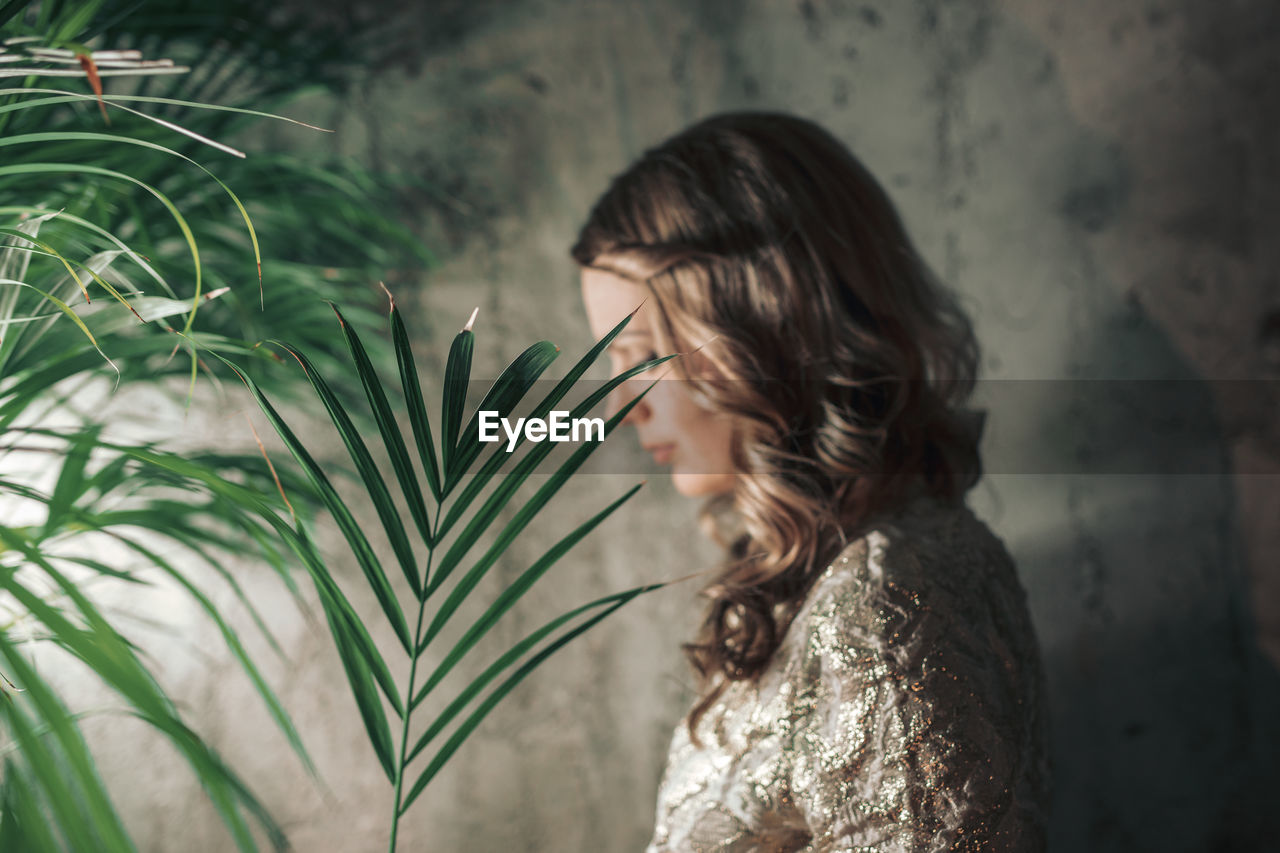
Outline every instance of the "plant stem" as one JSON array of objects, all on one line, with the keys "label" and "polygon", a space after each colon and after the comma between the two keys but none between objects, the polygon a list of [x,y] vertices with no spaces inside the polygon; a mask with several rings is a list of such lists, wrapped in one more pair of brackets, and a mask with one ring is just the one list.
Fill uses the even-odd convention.
[{"label": "plant stem", "polygon": [[[390,833],[388,853],[395,853],[405,770],[407,748],[412,712],[412,703],[416,681],[416,671],[420,655],[418,649],[420,643],[426,599],[426,583],[430,576],[431,563],[434,552],[434,546],[429,546],[426,566],[421,579],[421,589],[413,645],[411,649],[411,666],[407,692],[404,698],[404,714],[402,720],[402,732],[399,756],[397,761],[394,795],[394,808]],[[432,529],[431,538],[434,543],[436,530]]]}]

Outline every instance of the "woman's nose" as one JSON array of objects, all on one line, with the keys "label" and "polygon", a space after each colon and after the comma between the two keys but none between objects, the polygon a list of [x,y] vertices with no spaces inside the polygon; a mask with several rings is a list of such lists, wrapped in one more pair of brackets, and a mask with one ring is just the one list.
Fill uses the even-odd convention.
[{"label": "woman's nose", "polygon": [[[640,393],[641,389],[637,387],[634,380],[628,380],[615,389],[608,397],[606,407],[606,417],[611,418],[619,412]],[[621,423],[635,425],[642,423],[649,417],[650,412],[646,397],[635,404],[623,419]]]}]

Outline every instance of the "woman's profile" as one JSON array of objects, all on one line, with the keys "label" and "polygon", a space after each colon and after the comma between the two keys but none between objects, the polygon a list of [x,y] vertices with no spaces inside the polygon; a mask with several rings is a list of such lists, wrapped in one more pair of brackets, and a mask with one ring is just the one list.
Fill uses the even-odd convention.
[{"label": "woman's profile", "polygon": [[[813,122],[780,113],[731,113],[705,119],[648,151],[617,177],[594,206],[571,253],[580,266],[586,314],[597,338],[632,311],[636,314],[609,350],[615,371],[666,353],[682,354],[628,415],[642,445],[671,470],[677,492],[708,499],[700,520],[726,553],[708,588],[705,620],[685,649],[699,678],[699,696],[675,732],[660,789],[651,853],[674,851],[839,851],[1043,850],[1048,802],[1045,700],[1037,643],[1015,568],[1003,544],[964,504],[966,492],[981,478],[980,423],[965,406],[974,384],[979,352],[970,321],[916,253],[886,193],[844,145]],[[627,395],[656,378],[646,373],[628,383]]]}]

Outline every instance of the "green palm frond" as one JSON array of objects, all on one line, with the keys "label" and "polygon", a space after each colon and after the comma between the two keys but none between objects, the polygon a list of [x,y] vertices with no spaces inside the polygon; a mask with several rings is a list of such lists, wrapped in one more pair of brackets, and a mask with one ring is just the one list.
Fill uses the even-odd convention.
[{"label": "green palm frond", "polygon": [[[282,118],[263,107],[284,104],[308,87],[280,72],[263,27],[247,42],[234,104],[210,105],[203,97],[226,88],[208,67],[152,58],[212,43],[216,22],[194,29],[147,8],[132,27],[136,3],[0,1],[0,463],[0,670],[13,680],[0,682],[0,851],[128,851],[135,850],[78,729],[80,715],[65,706],[36,663],[70,655],[88,668],[132,714],[168,739],[191,766],[240,850],[257,850],[257,837],[282,848],[284,835],[246,785],[186,722],[147,668],[145,650],[135,646],[92,594],[100,585],[166,583],[189,597],[211,623],[305,767],[312,769],[298,734],[226,610],[216,605],[196,573],[225,583],[276,652],[267,622],[225,566],[227,553],[254,554],[296,594],[291,565],[315,548],[280,519],[316,503],[309,483],[265,468],[265,459],[216,453],[171,454],[155,446],[105,441],[100,428],[76,413],[75,394],[86,382],[105,373],[114,383],[160,383],[168,376],[223,369],[211,352],[231,358],[257,378],[284,377],[278,356],[256,342],[283,335],[308,345],[318,365],[333,363],[332,336],[316,334],[325,310],[317,298],[342,298],[368,319],[376,297],[366,287],[393,267],[426,263],[428,255],[396,220],[391,185],[350,164],[321,165],[284,154],[247,158],[228,141],[255,120]],[[53,485],[41,490],[16,462],[35,453],[57,462]],[[128,94],[104,93],[103,80],[126,74],[144,81]],[[58,409],[85,424],[60,431],[44,426]],[[274,497],[276,475],[296,502],[288,508]],[[317,55],[303,43],[290,56],[306,61]],[[203,5],[206,20],[228,4]],[[198,19],[202,7],[190,3],[183,13]],[[313,222],[315,210],[330,211],[323,224]],[[114,49],[88,48],[99,37]]]},{"label": "green palm frond", "polygon": [[[599,445],[589,441],[576,448],[504,522],[501,514],[553,449],[550,441],[517,446],[519,453],[496,447],[473,473],[485,449],[478,436],[478,411],[487,410],[506,418],[517,408],[560,351],[545,341],[528,348],[501,373],[469,420],[464,417],[474,333],[467,327],[454,338],[446,365],[442,392],[438,456],[405,324],[393,301],[390,310],[391,334],[400,370],[398,383],[384,381],[368,358],[360,335],[335,307],[352,359],[348,368],[364,388],[382,447],[407,510],[403,516],[369,446],[347,405],[334,394],[328,381],[299,348],[279,344],[302,367],[348,451],[363,490],[359,500],[369,500],[409,592],[404,602],[348,503],[310,451],[251,377],[237,370],[340,529],[397,640],[398,652],[409,658],[409,679],[401,693],[383,656],[301,526],[282,531],[310,571],[371,745],[394,790],[390,849],[395,850],[397,824],[438,771],[501,699],[551,654],[637,596],[663,585],[649,584],[598,599],[571,610],[524,638],[458,691],[454,699],[430,716],[423,705],[444,679],[560,558],[636,493],[636,485],[555,543],[493,601],[426,674],[426,652],[495,564]],[[587,368],[630,320],[628,316],[579,361],[529,414],[543,418],[565,399]],[[666,358],[640,365],[606,382],[572,409],[569,417],[582,418],[622,383]],[[407,401],[412,442],[403,435],[388,401],[395,396]],[[604,423],[607,437],[639,400],[638,396]],[[435,741],[452,726],[452,731],[439,746]],[[476,549],[466,570],[453,577]],[[416,467],[408,448],[417,448]]]},{"label": "green palm frond", "polygon": [[[226,581],[274,648],[279,649],[261,615],[224,567],[220,546],[237,536],[267,544],[267,563],[292,587],[288,563],[275,548],[276,533],[262,518],[279,510],[279,503],[264,497],[273,478],[264,461],[230,455],[193,460],[148,447],[104,442],[95,427],[68,434],[46,429],[15,429],[6,431],[0,453],[6,459],[37,454],[60,460],[56,480],[48,493],[6,478],[0,481],[8,517],[30,516],[32,507],[43,509],[43,522],[26,526],[0,525],[0,603],[5,623],[0,631],[0,667],[19,687],[0,698],[0,722],[14,744],[2,786],[9,831],[23,833],[23,850],[133,850],[71,716],[29,657],[38,650],[42,657],[60,651],[80,661],[124,702],[127,710],[167,738],[196,772],[241,851],[257,850],[249,820],[260,826],[278,849],[285,845],[284,835],[249,788],[185,722],[142,660],[143,652],[115,628],[88,590],[100,581],[149,584],[162,580],[187,594],[210,620],[304,766],[315,774],[299,735],[235,628],[192,577],[192,558]],[[96,537],[135,556],[138,568],[120,568],[85,555]],[[288,489],[303,496],[308,486],[284,473]],[[41,814],[51,837],[43,841],[31,820]],[[190,493],[181,503],[163,495],[177,485]],[[170,553],[177,544],[184,552],[180,562]]]},{"label": "green palm frond", "polygon": [[[210,336],[203,344],[285,337],[305,347],[321,367],[331,367],[342,346],[319,332],[323,299],[342,301],[357,319],[374,322],[377,295],[371,283],[434,264],[434,258],[397,219],[399,186],[348,161],[322,161],[284,154],[245,155],[233,146],[235,138],[265,119],[318,129],[274,112],[306,92],[341,89],[372,48],[356,28],[319,30],[299,16],[261,15],[261,5],[244,2],[133,4],[97,0],[65,5],[17,0],[0,6],[9,16],[0,68],[15,72],[0,84],[0,202],[18,201],[0,213],[0,228],[15,230],[24,219],[57,211],[57,219],[45,224],[48,242],[69,259],[127,248],[106,280],[120,288],[193,301],[178,328]],[[139,366],[111,356],[122,383],[178,373],[197,374],[196,352],[184,344],[186,359],[147,359]],[[85,79],[80,56],[93,59],[99,78],[128,73],[142,82],[129,93],[89,93],[78,80],[58,77],[36,84],[53,73]],[[288,375],[270,358],[244,363],[256,379]],[[40,255],[32,272],[37,277],[63,275],[56,263]],[[91,50],[82,43],[95,37],[109,41],[114,51]],[[206,308],[201,296],[211,290],[222,296]],[[32,361],[49,356],[47,348],[31,347]],[[149,59],[161,51],[191,60]],[[221,364],[211,359],[203,368],[217,372]],[[360,393],[339,383],[339,394]],[[52,295],[75,309],[62,293]]]}]

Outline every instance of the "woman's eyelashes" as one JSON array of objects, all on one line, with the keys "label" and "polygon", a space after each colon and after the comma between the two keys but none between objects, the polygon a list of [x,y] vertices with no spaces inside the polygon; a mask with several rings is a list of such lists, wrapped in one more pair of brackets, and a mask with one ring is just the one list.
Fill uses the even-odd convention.
[{"label": "woman's eyelashes", "polygon": [[[633,366],[638,366],[657,359],[659,357],[656,352],[650,351],[640,356],[634,363]],[[645,373],[648,371],[641,371],[641,373]]]},{"label": "woman's eyelashes", "polygon": [[620,357],[615,360],[615,374],[630,370],[649,361],[655,360],[659,357],[656,352],[651,350],[632,358],[628,358]]}]

